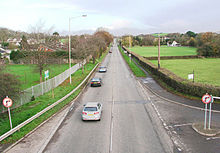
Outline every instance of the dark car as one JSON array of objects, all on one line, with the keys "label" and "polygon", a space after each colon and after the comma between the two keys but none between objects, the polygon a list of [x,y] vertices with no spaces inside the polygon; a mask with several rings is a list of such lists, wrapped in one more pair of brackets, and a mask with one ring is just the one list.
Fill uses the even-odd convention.
[{"label": "dark car", "polygon": [[92,79],[90,85],[91,83],[91,87],[96,87],[94,86],[98,87],[96,86],[101,86],[102,82],[101,78],[94,78]]},{"label": "dark car", "polygon": [[111,49],[110,51],[109,49],[109,53],[112,53]]},{"label": "dark car", "polygon": [[102,66],[100,68],[99,66],[99,71],[100,73],[104,73],[107,72],[107,68]]}]

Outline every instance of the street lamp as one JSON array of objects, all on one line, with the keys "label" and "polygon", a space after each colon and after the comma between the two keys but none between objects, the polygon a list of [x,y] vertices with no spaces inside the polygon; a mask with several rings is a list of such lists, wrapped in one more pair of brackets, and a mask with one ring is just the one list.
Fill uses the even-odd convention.
[{"label": "street lamp", "polygon": [[70,17],[69,18],[69,73],[70,81],[70,85],[72,83],[71,76],[71,38],[70,29],[70,25],[71,19],[77,18],[80,17],[87,17],[87,15],[80,15],[82,16]]}]

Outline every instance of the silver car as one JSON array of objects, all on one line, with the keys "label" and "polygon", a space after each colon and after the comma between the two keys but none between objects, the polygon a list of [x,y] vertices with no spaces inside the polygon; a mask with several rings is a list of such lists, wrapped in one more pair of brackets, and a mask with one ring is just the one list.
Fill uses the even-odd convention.
[{"label": "silver car", "polygon": [[104,73],[107,72],[107,68],[102,66],[100,68],[99,66],[99,71],[100,73]]},{"label": "silver car", "polygon": [[87,102],[89,103],[85,104],[82,112],[82,119],[83,121],[88,120],[96,120],[100,121],[101,119],[102,108],[102,104],[98,102]]}]

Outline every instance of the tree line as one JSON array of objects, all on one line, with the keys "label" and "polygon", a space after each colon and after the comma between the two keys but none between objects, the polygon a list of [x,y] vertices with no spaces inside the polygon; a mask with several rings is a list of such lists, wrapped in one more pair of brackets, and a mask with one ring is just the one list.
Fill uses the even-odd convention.
[{"label": "tree line", "polygon": [[[220,34],[211,32],[197,33],[191,31],[187,31],[187,32],[183,34],[179,33],[169,33],[160,37],[160,44],[163,45],[167,45],[167,43],[171,43],[175,41],[179,43],[183,46],[196,47],[197,49],[197,54],[201,56],[210,57],[220,57]],[[137,46],[157,46],[158,44],[158,36],[156,36],[151,34],[143,35],[144,34],[136,36],[126,35],[121,37],[121,44],[127,47],[139,45]]]}]

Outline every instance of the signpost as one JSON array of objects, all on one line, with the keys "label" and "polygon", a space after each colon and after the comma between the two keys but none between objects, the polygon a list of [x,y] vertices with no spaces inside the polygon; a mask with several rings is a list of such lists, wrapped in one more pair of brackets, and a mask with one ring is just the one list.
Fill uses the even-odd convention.
[{"label": "signpost", "polygon": [[45,73],[45,90],[46,88],[46,79],[49,79],[49,70],[46,70]]},{"label": "signpost", "polygon": [[130,60],[130,64],[131,62],[131,54],[129,54]]},{"label": "signpost", "polygon": [[209,111],[209,121],[208,128],[210,131],[211,121],[211,111],[213,100],[213,98],[211,94],[211,99]]},{"label": "signpost", "polygon": [[8,111],[10,124],[11,130],[12,128],[12,124],[10,111],[10,107],[11,107],[13,103],[11,99],[10,98],[9,99],[7,95],[6,98],[3,99],[3,105],[8,108]]},{"label": "signpost", "polygon": [[211,102],[212,98],[210,95],[206,94],[204,96],[203,94],[202,101],[204,104],[205,102],[205,113],[204,126],[205,131],[206,129],[207,115],[207,104]]},{"label": "signpost", "polygon": [[49,78],[49,70],[48,70],[46,71],[45,72],[45,79]]},{"label": "signpost", "polygon": [[194,69],[192,74],[188,74],[188,78],[189,80],[192,79],[194,84]]}]

